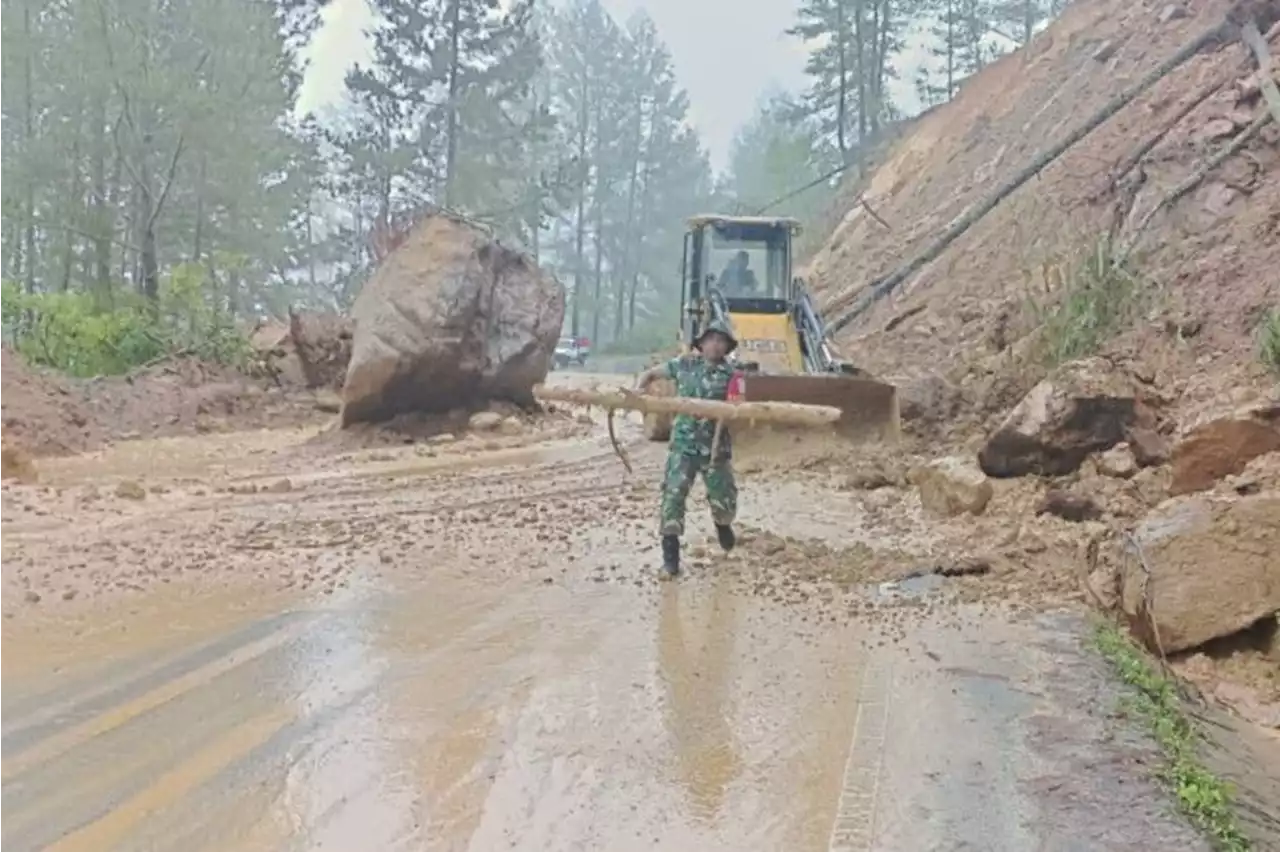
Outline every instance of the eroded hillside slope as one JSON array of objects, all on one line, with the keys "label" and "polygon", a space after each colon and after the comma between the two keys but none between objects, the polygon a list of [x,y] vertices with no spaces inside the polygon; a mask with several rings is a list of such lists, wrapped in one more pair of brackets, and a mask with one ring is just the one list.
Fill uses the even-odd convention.
[{"label": "eroded hillside slope", "polygon": [[[1142,233],[1130,262],[1144,301],[1109,349],[1139,354],[1189,406],[1204,405],[1225,385],[1272,383],[1255,358],[1256,331],[1265,311],[1280,302],[1280,129],[1274,121],[1166,211],[1148,215],[1211,155],[1229,145],[1266,109],[1255,58],[1237,38],[1209,45],[1101,125],[1007,198],[894,293],[841,330],[838,336],[858,361],[878,373],[905,380],[944,366],[977,411],[1001,412],[1045,370],[1029,339],[1049,307],[1063,298],[1085,257],[1103,243],[1124,247]],[[1027,47],[970,78],[953,101],[924,115],[859,187],[847,187],[849,211],[807,271],[829,319],[841,317],[870,283],[890,274],[1002,182],[1082,124],[1113,97],[1239,7],[1219,0],[1174,4],[1079,0]],[[1274,54],[1279,37],[1280,3],[1254,3],[1243,14],[1258,20]],[[854,200],[859,192],[888,228]]]}]

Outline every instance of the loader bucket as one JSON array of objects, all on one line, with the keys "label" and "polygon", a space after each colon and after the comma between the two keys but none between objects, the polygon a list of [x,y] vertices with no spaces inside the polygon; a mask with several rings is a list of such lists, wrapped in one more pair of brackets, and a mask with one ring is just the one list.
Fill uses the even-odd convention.
[{"label": "loader bucket", "polygon": [[743,379],[742,398],[746,401],[773,401],[830,406],[840,409],[842,415],[835,425],[835,431],[840,437],[852,441],[881,441],[894,444],[900,436],[900,413],[896,387],[867,377],[843,375],[776,375],[746,374]]}]

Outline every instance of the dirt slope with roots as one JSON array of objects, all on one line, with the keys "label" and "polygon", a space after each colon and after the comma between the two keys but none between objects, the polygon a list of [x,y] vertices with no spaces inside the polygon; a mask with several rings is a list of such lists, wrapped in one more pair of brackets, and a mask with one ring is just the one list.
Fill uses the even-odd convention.
[{"label": "dirt slope with roots", "polygon": [[[901,378],[918,376],[938,364],[952,364],[951,380],[969,385],[976,402],[991,391],[988,373],[1002,373],[1024,390],[1043,370],[1028,361],[1029,336],[1044,309],[1065,297],[1075,271],[1101,240],[1123,245],[1143,233],[1131,263],[1145,298],[1121,347],[1140,349],[1177,375],[1238,367],[1253,359],[1255,330],[1264,310],[1280,302],[1280,129],[1274,122],[1176,204],[1141,227],[1150,212],[1208,157],[1238,136],[1264,110],[1254,58],[1238,40],[1208,48],[1178,68],[1075,145],[973,226],[935,260],[839,334],[852,356],[875,372]],[[1215,23],[1232,7],[1226,1],[1122,4],[1110,0],[1079,0],[1026,48],[1001,59],[966,81],[955,99],[920,118],[879,168],[846,189],[848,213],[807,271],[828,318],[839,317],[871,281],[885,277],[1012,174],[1082,124],[1105,103]],[[889,227],[879,224],[855,199],[860,192]],[[1266,378],[1247,368],[1240,379],[1260,384]],[[1263,18],[1274,17],[1276,3],[1261,3]],[[1274,54],[1280,35],[1274,27],[1267,35]],[[1009,400],[990,400],[995,409]]]}]

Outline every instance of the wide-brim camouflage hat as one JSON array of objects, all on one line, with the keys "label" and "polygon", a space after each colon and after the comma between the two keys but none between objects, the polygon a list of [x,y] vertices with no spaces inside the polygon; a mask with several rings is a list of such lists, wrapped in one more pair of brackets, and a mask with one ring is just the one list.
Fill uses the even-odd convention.
[{"label": "wide-brim camouflage hat", "polygon": [[704,329],[692,345],[701,352],[703,342],[708,335],[715,333],[724,336],[728,342],[726,354],[733,352],[737,347],[738,343],[730,328],[725,323],[718,321],[711,321]]}]

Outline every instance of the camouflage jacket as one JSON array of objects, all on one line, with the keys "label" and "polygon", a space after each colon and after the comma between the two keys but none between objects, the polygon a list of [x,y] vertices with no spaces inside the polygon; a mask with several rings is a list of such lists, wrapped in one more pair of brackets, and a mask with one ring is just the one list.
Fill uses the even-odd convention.
[{"label": "camouflage jacket", "polygon": [[[666,365],[665,374],[675,382],[677,397],[705,399],[722,401],[726,399],[733,371],[727,363],[712,364],[699,355],[691,354],[672,359]],[[688,455],[710,456],[715,433],[715,422],[685,414],[675,416],[671,436],[671,447],[673,451]],[[723,429],[717,449],[719,459],[727,459],[731,453],[729,429]]]}]

